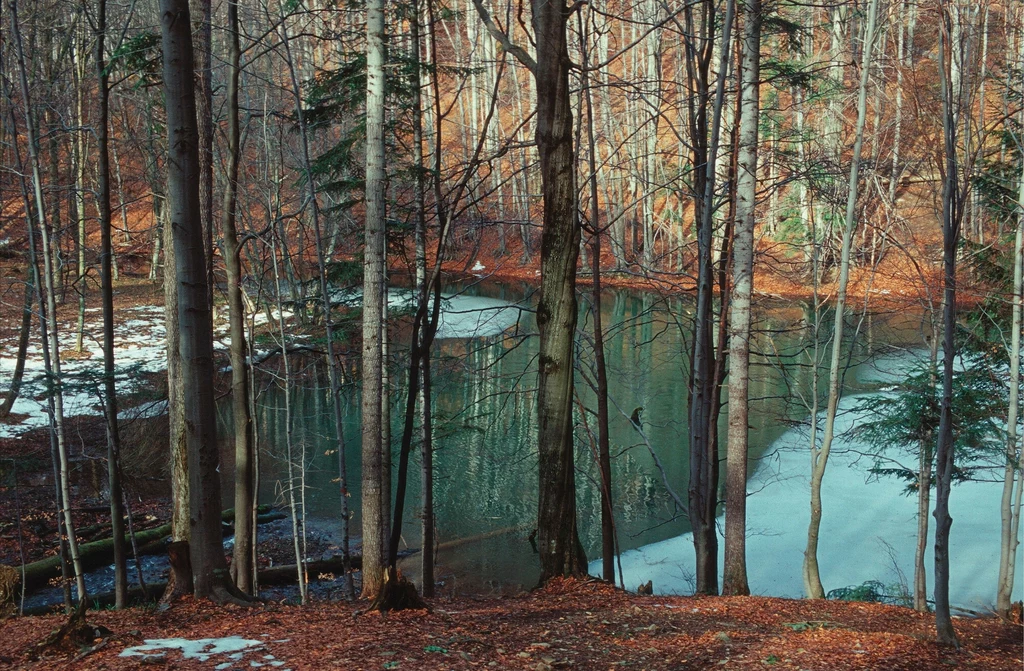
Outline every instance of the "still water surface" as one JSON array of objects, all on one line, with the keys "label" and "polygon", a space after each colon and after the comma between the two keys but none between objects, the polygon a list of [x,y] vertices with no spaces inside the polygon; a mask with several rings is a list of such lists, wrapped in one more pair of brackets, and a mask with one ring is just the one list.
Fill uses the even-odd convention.
[{"label": "still water surface", "polygon": [[[466,321],[489,335],[438,340],[434,359],[435,493],[439,578],[465,592],[536,584],[540,565],[527,536],[535,528],[536,500],[535,359],[539,345],[532,309],[537,297],[529,287],[490,283],[459,287],[460,298],[451,304],[446,335],[460,335]],[[693,307],[688,299],[627,290],[608,290],[602,298],[609,385],[614,507],[620,547],[622,551],[682,534],[690,527],[666,491],[669,486],[685,501],[688,474],[687,413],[688,350]],[[757,307],[751,385],[751,473],[757,466],[756,458],[790,427],[809,418],[815,362],[814,313],[803,305],[775,303]],[[294,461],[304,463],[308,527],[340,537],[337,444],[328,387],[308,380],[327,376],[321,369],[291,390],[291,440]],[[579,406],[596,407],[587,380],[593,380],[589,303],[581,302],[576,424],[578,507],[580,534],[589,559],[600,554],[600,514],[594,414],[579,412]],[[263,456],[261,500],[280,503],[287,484],[285,395],[279,386],[267,381],[258,399],[258,433]],[[851,328],[860,328],[862,345],[849,354],[848,389],[853,390],[875,353],[923,346],[920,316],[905,313],[888,317],[851,318]],[[360,471],[359,385],[348,384],[343,398],[345,445],[354,518],[351,530],[359,534]],[[405,342],[396,335],[392,351],[392,431],[396,469],[407,376]],[[419,548],[419,460],[413,455],[403,537],[407,546]],[[817,361],[826,360],[832,314],[822,314]],[[636,408],[642,408],[642,436],[629,419]],[[402,570],[415,578],[417,560],[411,559]],[[221,404],[222,423],[230,422],[229,404]],[[720,425],[724,440],[726,407]]]}]

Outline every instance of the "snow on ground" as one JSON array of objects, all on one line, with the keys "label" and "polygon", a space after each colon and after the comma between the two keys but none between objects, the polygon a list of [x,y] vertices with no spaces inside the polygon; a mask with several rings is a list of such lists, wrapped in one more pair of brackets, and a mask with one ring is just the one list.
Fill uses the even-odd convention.
[{"label": "snow on ground", "polygon": [[[140,389],[143,381],[141,374],[160,372],[166,368],[165,329],[162,307],[143,306],[124,309],[124,319],[115,328],[115,355],[118,371],[116,379],[119,394],[129,394]],[[91,321],[87,326],[82,355],[74,352],[75,332],[62,333],[59,338],[62,357],[61,365],[64,385],[64,415],[101,414],[100,389],[102,385],[103,357],[99,323]],[[12,409],[12,414],[27,415],[21,422],[14,424],[0,424],[0,437],[14,437],[33,429],[49,426],[46,398],[46,381],[42,350],[35,332],[28,348],[22,391]],[[12,376],[16,363],[15,357],[16,341],[2,343],[4,355],[0,357],[0,378]],[[72,353],[75,358],[65,358]]]},{"label": "snow on ground", "polygon": [[[460,294],[443,294],[442,299],[441,311],[436,338],[447,339],[486,337],[499,334],[515,326],[519,321],[522,311],[519,305],[500,299]],[[411,312],[417,308],[417,296],[412,290],[398,288],[388,288],[388,309],[392,312],[406,311]],[[343,304],[355,306],[361,305],[362,295],[361,289],[347,289],[335,291],[332,295],[332,301]]]},{"label": "snow on ground", "polygon": [[[866,417],[855,409],[862,397],[852,396],[842,399],[836,423],[837,434],[822,485],[823,510],[818,555],[821,578],[826,591],[877,580],[889,586],[899,582],[898,569],[912,586],[916,528],[917,496],[905,496],[903,483],[891,477],[878,478],[867,472],[874,462],[858,453],[868,447],[843,434]],[[798,598],[804,595],[801,571],[809,519],[810,467],[808,428],[787,430],[772,446],[748,482],[747,527],[747,564],[750,589],[753,594]],[[950,601],[954,605],[977,610],[994,604],[1000,544],[1000,512],[1001,482],[967,482],[953,486],[949,505],[953,520],[950,542]],[[693,592],[694,548],[690,533],[625,552],[621,557],[625,585],[630,589],[651,579],[656,594],[687,594]],[[928,549],[926,558],[929,598],[933,597],[934,561],[934,519],[930,517]],[[1021,599],[1024,574],[1018,556],[1014,599]],[[723,518],[719,519],[719,564],[723,565]],[[591,572],[600,572],[600,559],[590,564]]]},{"label": "snow on ground", "polygon": [[[164,310],[159,306],[141,306],[123,309],[120,322],[115,328],[115,358],[118,372],[116,378],[119,397],[139,391],[144,379],[140,374],[161,372],[166,369]],[[93,316],[87,325],[82,354],[67,358],[75,347],[75,333],[69,331],[60,335],[65,416],[102,414],[100,395],[103,361],[100,324],[96,308],[86,312]],[[517,305],[498,299],[460,295],[443,297],[441,316],[436,337],[440,339],[483,337],[498,334],[518,324],[521,311]],[[12,409],[12,414],[27,416],[19,422],[0,424],[0,438],[16,437],[30,430],[45,427],[49,424],[42,350],[36,334],[29,346],[22,392]],[[16,340],[0,343],[0,379],[11,379],[15,366]],[[121,411],[119,418],[132,419],[158,416],[166,411],[166,402],[157,401]],[[389,309],[407,310],[414,305],[414,293],[408,290],[392,289],[389,293]],[[361,291],[345,293],[344,300],[357,306],[361,301]],[[256,324],[266,323],[266,314],[262,311],[255,315]],[[227,327],[217,324],[218,335]],[[284,312],[286,320],[293,315]]]},{"label": "snow on ground", "polygon": [[[146,639],[143,645],[126,648],[120,653],[119,657],[142,657],[142,661],[151,663],[165,661],[168,651],[179,650],[183,659],[195,659],[201,662],[212,661],[219,662],[213,667],[218,671],[234,669],[267,667],[277,669],[285,666],[285,662],[276,659],[274,655],[264,654],[256,658],[246,659],[246,655],[252,653],[265,652],[265,642],[233,636],[219,638],[189,639],[180,638]],[[291,671],[286,668],[281,671]]]}]

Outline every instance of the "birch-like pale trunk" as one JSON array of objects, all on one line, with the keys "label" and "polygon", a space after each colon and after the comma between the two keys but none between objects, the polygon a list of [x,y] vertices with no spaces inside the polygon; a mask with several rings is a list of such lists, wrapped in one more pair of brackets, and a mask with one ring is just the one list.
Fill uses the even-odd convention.
[{"label": "birch-like pale trunk", "polygon": [[87,598],[84,576],[71,510],[70,475],[64,420],[63,393],[61,387],[61,372],[54,276],[56,269],[56,260],[47,220],[38,147],[39,138],[35,124],[20,25],[17,0],[10,0],[11,23],[26,125],[26,129],[38,227],[42,243],[42,287],[44,291],[48,332],[50,365],[47,373],[53,385],[52,398],[52,416],[58,451],[61,494],[60,514],[64,522],[68,546],[74,570],[78,597],[80,601]]},{"label": "birch-like pale trunk", "polygon": [[[842,394],[840,365],[842,354],[846,300],[850,266],[851,248],[857,224],[855,215],[858,193],[858,183],[867,107],[867,93],[877,17],[878,0],[871,0],[864,35],[854,143],[851,161],[839,277],[838,282],[829,374],[828,396],[824,429],[821,448],[813,441],[810,447],[811,468],[810,520],[802,570],[805,592],[809,598],[824,598],[825,593],[821,582],[817,556],[822,509],[821,488],[834,436],[834,428],[838,407]],[[811,422],[817,422],[817,417],[812,417]]]},{"label": "birch-like pale trunk", "polygon": [[733,290],[730,304],[729,403],[726,487],[726,510],[724,552],[723,595],[749,595],[746,565],[746,489],[749,412],[749,370],[755,215],[757,196],[760,52],[762,14],[761,0],[746,0],[741,9],[744,25],[742,42],[737,190],[733,248]]},{"label": "birch-like pale trunk", "polygon": [[717,387],[714,368],[715,358],[713,339],[714,319],[712,306],[713,296],[714,199],[726,82],[731,62],[735,1],[727,0],[714,100],[711,115],[711,127],[707,147],[707,158],[704,166],[696,166],[703,174],[703,191],[700,195],[700,207],[698,233],[698,260],[697,301],[693,341],[689,417],[689,451],[688,514],[693,534],[696,562],[696,592],[702,594],[718,594],[717,561],[717,533],[715,519],[718,500],[717,481],[717,458],[714,452],[712,419]]},{"label": "birch-like pale trunk", "polygon": [[1024,481],[1021,474],[1021,447],[1017,431],[1019,412],[1021,335],[1024,300],[1024,282],[1021,277],[1024,272],[1024,170],[1022,170],[1018,199],[1018,224],[1015,238],[1010,355],[1009,368],[1009,403],[1007,417],[1007,431],[1006,460],[1001,501],[1001,535],[999,573],[997,587],[996,612],[1005,619],[1009,613],[1016,569],[1016,558],[1019,542],[1022,496]]},{"label": "birch-like pale trunk", "polygon": [[362,597],[375,598],[382,586],[385,570],[388,521],[381,501],[382,493],[390,489],[389,474],[384,473],[382,408],[384,279],[385,275],[385,207],[384,73],[385,59],[384,36],[384,16],[385,0],[368,0],[366,7],[367,58],[365,211],[365,239],[363,284],[362,375],[362,531],[363,540]]}]

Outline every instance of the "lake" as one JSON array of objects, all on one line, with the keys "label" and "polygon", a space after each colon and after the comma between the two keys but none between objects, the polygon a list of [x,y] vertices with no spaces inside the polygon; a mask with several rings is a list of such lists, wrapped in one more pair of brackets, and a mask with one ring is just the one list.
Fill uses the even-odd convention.
[{"label": "lake", "polygon": [[[453,293],[434,353],[435,494],[439,579],[463,591],[534,587],[539,575],[539,563],[528,538],[536,523],[535,359],[539,345],[532,311],[536,297],[528,286],[483,282],[449,287]],[[671,487],[685,502],[688,475],[687,416],[688,350],[694,304],[689,298],[618,289],[605,291],[602,301],[609,383],[614,507],[620,548],[625,551],[679,536],[690,530],[685,516],[676,510],[665,486]],[[808,421],[815,364],[812,310],[807,305],[764,301],[756,308],[751,373],[751,475],[758,469],[758,458],[791,429]],[[328,389],[322,362],[291,389],[293,457],[303,467],[308,528],[338,536],[339,522],[337,444]],[[849,333],[860,327],[859,345],[848,353],[847,393],[878,387],[874,356],[898,356],[924,347],[922,315],[911,310],[887,315],[851,316]],[[284,394],[279,384],[265,380],[258,398],[258,429],[263,455],[261,501],[281,504],[287,481]],[[582,415],[576,406],[576,459],[580,535],[589,559],[598,559],[600,550],[600,512],[594,417]],[[348,383],[343,391],[344,431],[353,513],[352,535],[359,535],[360,469],[359,385]],[[392,435],[396,470],[406,383],[407,344],[396,337],[392,347]],[[581,301],[577,391],[581,405],[595,407],[587,380],[593,380],[588,302]],[[419,547],[419,453],[413,457],[402,546]],[[818,361],[826,360],[832,312],[821,313]],[[629,419],[635,408],[642,408],[644,441]],[[416,578],[418,559],[405,560],[404,572]],[[724,443],[727,409],[723,408],[720,425]],[[222,422],[229,421],[229,405],[221,404]],[[828,386],[822,378],[819,394]]]}]

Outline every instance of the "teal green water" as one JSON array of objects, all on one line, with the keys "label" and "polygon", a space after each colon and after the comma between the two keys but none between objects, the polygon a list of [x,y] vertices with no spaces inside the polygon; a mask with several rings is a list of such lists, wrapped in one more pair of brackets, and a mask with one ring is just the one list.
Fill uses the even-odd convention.
[{"label": "teal green water", "polygon": [[[496,337],[439,340],[434,359],[435,486],[439,579],[464,591],[535,585],[540,566],[528,540],[536,515],[535,363],[538,341],[532,314],[525,310],[516,328]],[[674,507],[667,486],[685,502],[688,475],[687,416],[688,351],[693,307],[688,299],[612,289],[602,296],[610,395],[614,509],[621,551],[681,534],[690,529],[684,515]],[[810,415],[814,358],[813,316],[800,305],[771,304],[757,307],[751,381],[751,473],[758,458],[786,429]],[[327,377],[322,363],[291,390],[293,460],[305,468],[304,494],[309,527],[334,534],[340,529],[337,448],[331,402],[326,387],[308,381]],[[576,448],[579,528],[588,559],[600,553],[600,515],[594,414],[579,409],[596,407],[587,380],[593,380],[589,304],[582,300],[577,381]],[[257,419],[262,458],[261,500],[281,503],[287,489],[285,400],[280,386],[264,375]],[[870,365],[870,355],[890,347],[922,347],[919,317],[906,313],[884,318],[851,318],[851,328],[859,328],[862,344],[849,354],[848,388]],[[359,534],[359,389],[348,383],[343,400],[345,445],[354,513],[353,534]],[[394,389],[390,397],[396,470],[406,386],[404,342],[396,335],[392,351]],[[403,538],[406,545],[419,548],[419,452],[413,456]],[[468,294],[504,299],[530,308],[535,299],[525,287],[483,284],[464,288]],[[832,314],[824,314],[818,361],[825,361]],[[636,407],[643,407],[644,440],[628,419]],[[724,437],[727,408],[723,408],[720,427]],[[404,570],[415,577],[415,559]]]}]

